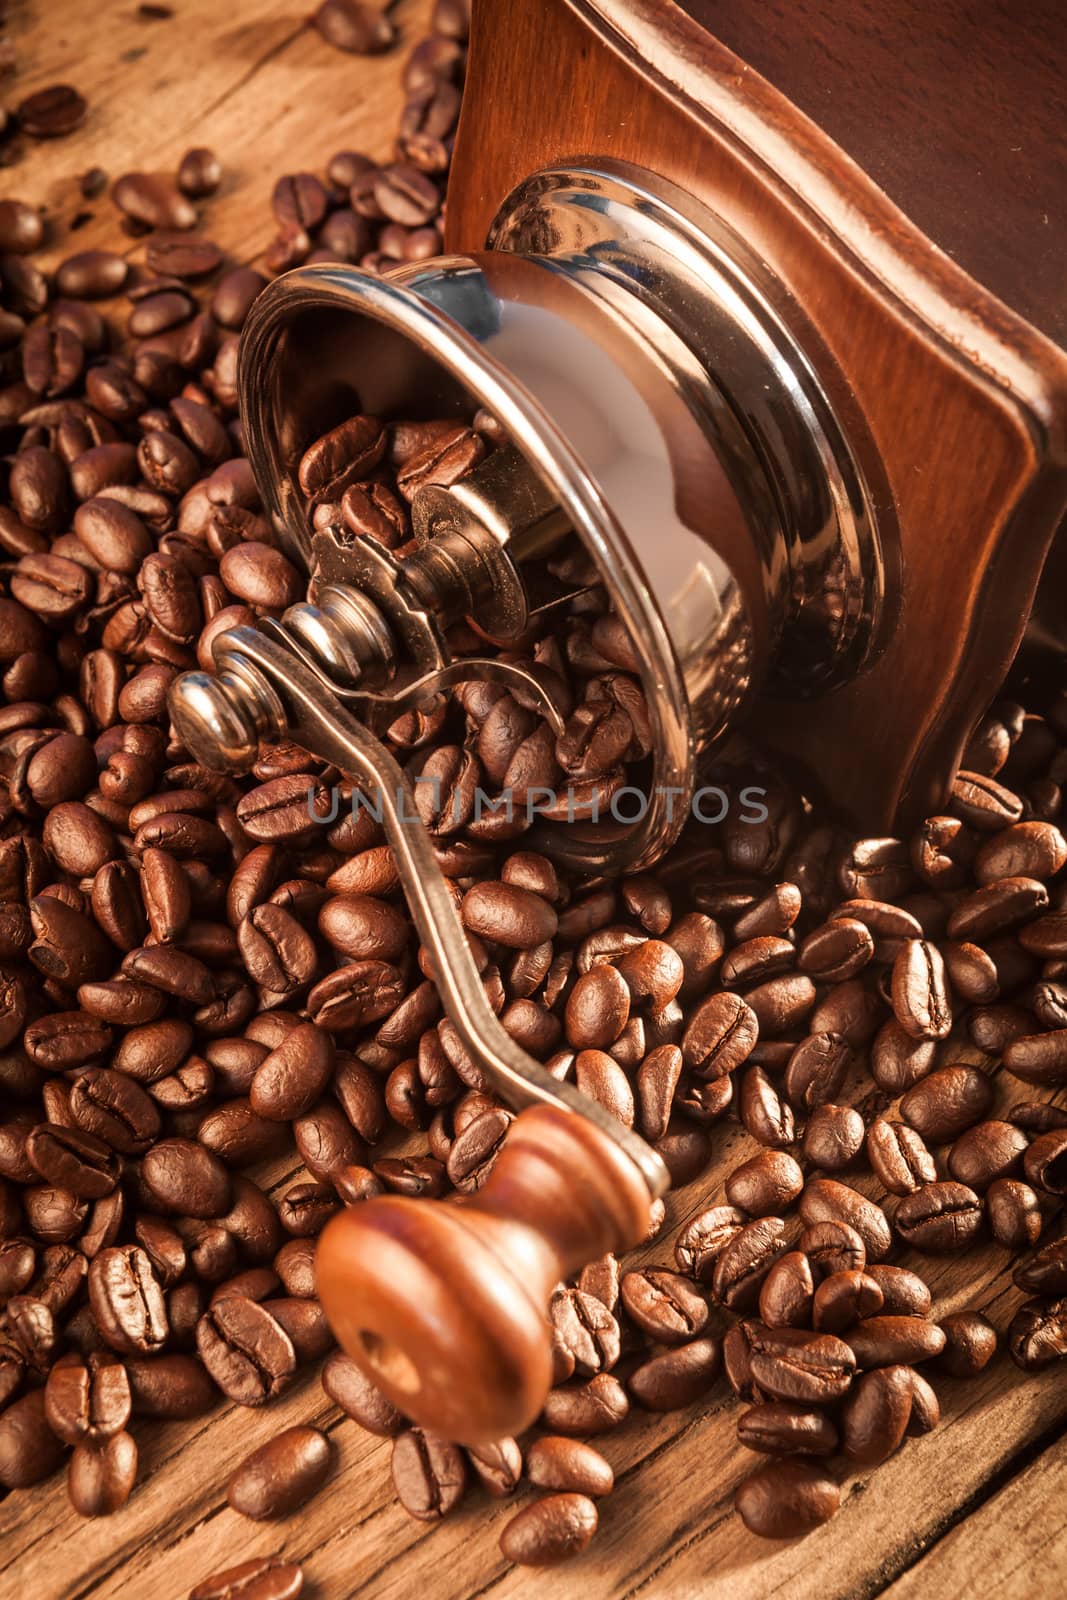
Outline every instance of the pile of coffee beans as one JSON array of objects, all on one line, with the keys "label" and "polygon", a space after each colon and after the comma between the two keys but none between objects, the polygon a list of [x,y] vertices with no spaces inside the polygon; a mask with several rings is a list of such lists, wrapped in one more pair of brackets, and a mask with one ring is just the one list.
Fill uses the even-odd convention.
[{"label": "pile of coffee beans", "polygon": [[[847,1472],[872,1466],[939,1420],[933,1382],[976,1375],[1002,1344],[1026,1372],[1052,1368],[1067,1352],[1067,900],[1062,786],[1067,782],[1067,693],[1035,686],[1031,710],[1004,699],[977,730],[943,813],[906,838],[850,839],[761,762],[718,774],[730,797],[758,785],[767,815],[690,829],[657,871],[590,888],[529,846],[524,806],[477,811],[475,795],[560,788],[562,811],[605,804],[647,758],[652,737],[634,648],[582,553],[566,545],[552,561],[577,597],[512,654],[537,664],[565,718],[559,737],[523,695],[477,681],[399,718],[386,741],[417,786],[417,805],[466,926],[490,1002],[511,1036],[656,1146],[679,1187],[702,1182],[723,1123],[748,1136],[744,1157],[651,1266],[596,1261],[551,1302],[555,1384],[534,1433],[474,1452],[410,1427],[334,1345],[314,1292],[314,1237],[337,1210],[379,1194],[471,1193],[484,1183],[512,1119],[442,1013],[382,830],[342,776],[290,745],[265,748],[248,779],[221,778],[192,762],[169,726],[166,691],[227,626],[281,615],[305,581],[278,546],[242,451],[235,390],[237,333],[265,279],[192,231],[220,176],[211,151],[191,150],[172,182],[130,172],[111,191],[130,232],[148,231],[143,266],[106,251],[70,256],[51,277],[31,262],[44,230],[31,204],[0,202],[0,1382],[0,1486],[24,1490],[66,1465],[72,1503],[84,1516],[115,1512],[135,1485],[138,1430],[230,1402],[259,1407],[323,1357],[322,1386],[341,1413],[392,1442],[392,1479],[407,1512],[433,1524],[477,1488],[496,1498],[536,1488],[500,1538],[507,1559],[535,1565],[565,1560],[589,1544],[614,1473],[598,1444],[630,1411],[699,1407],[723,1380],[740,1398],[739,1441],[765,1460],[737,1488],[737,1512],[755,1533],[791,1538],[832,1516]],[[464,64],[462,9],[450,1],[412,57],[394,166],[342,151],[324,174],[280,178],[268,271],[318,258],[377,267],[434,253]],[[310,524],[368,534],[404,556],[417,488],[456,482],[502,442],[492,417],[425,422],[353,416],[307,450],[298,470]],[[230,1479],[229,1504],[252,1519],[290,1516],[330,1475],[329,1436],[296,1426],[257,1449]],[[1013,1255],[1018,1302],[998,1329],[976,1310],[937,1315],[921,1263],[989,1241]],[[296,1596],[303,1578],[293,1562],[256,1560],[198,1585],[194,1597]],[[463,623],[448,638],[454,654],[485,653],[487,642]],[[124,329],[97,303],[124,293],[130,306]]]}]

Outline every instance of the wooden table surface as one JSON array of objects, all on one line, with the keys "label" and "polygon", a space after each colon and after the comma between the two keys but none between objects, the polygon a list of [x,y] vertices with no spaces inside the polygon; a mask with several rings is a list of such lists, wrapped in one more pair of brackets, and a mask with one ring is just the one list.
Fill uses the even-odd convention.
[{"label": "wooden table surface", "polygon": [[[737,1403],[721,1382],[704,1404],[662,1418],[637,1413],[602,1445],[619,1485],[602,1509],[600,1532],[581,1561],[547,1574],[508,1568],[496,1540],[513,1507],[472,1492],[458,1514],[436,1529],[409,1520],[396,1503],[388,1473],[389,1447],[339,1416],[312,1374],[266,1412],[224,1406],[194,1425],[136,1426],[141,1462],[138,1486],[123,1513],[86,1524],[69,1509],[62,1477],[40,1489],[12,1494],[0,1506],[0,1595],[38,1600],[181,1600],[200,1578],[249,1556],[280,1551],[304,1561],[310,1600],[537,1596],[539,1600],[714,1597],[926,1600],[933,1595],[1034,1600],[1067,1592],[1067,1378],[1062,1370],[1025,1378],[1002,1353],[976,1382],[937,1381],[943,1425],[876,1470],[847,1480],[838,1517],[802,1543],[768,1544],[747,1534],[732,1509],[732,1488],[755,1459],[736,1443]],[[115,175],[137,166],[172,171],[187,146],[207,143],[220,154],[227,174],[220,195],[205,206],[204,229],[240,260],[253,260],[272,236],[268,199],[273,180],[285,170],[321,170],[335,148],[387,155],[400,101],[399,82],[404,56],[429,10],[428,0],[400,0],[393,13],[402,34],[398,50],[370,61],[332,52],[305,23],[310,0],[175,0],[171,20],[139,20],[135,0],[13,0],[8,31],[17,51],[17,76],[0,85],[7,103],[56,80],[77,84],[91,104],[86,126],[71,138],[29,147],[19,164],[0,171],[0,192],[46,206],[55,224],[47,261],[76,248],[117,245],[139,258],[141,247],[123,240],[108,201],[83,202],[76,180],[91,165]],[[226,1507],[225,1483],[232,1468],[250,1448],[298,1419],[322,1424],[337,1446],[337,1471],[302,1513],[277,1526],[248,1523]],[[978,1306],[1003,1333],[1018,1302],[1002,1251],[991,1246],[956,1263],[924,1262],[938,1313]],[[671,1197],[664,1239],[642,1252],[651,1260],[670,1260],[669,1229],[722,1196],[723,1175],[755,1147],[733,1123],[716,1134],[716,1165],[702,1181]],[[279,1190],[299,1178],[302,1169],[282,1163],[260,1178]],[[94,214],[71,236],[68,222],[86,210]],[[1006,1083],[999,1104],[1019,1097],[1017,1085]]]}]

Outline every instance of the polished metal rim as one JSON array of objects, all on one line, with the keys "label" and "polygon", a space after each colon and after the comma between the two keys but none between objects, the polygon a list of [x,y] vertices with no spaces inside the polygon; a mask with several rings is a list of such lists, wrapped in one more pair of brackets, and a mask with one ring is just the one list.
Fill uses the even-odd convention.
[{"label": "polished metal rim", "polygon": [[[882,487],[879,454],[857,416],[839,417],[847,386],[841,377],[831,400],[832,360],[820,350],[818,373],[801,343],[813,343],[811,329],[793,333],[802,317],[780,282],[720,217],[671,183],[627,164],[598,159],[542,169],[526,179],[504,200],[488,232],[488,248],[590,263],[596,270],[582,278],[584,288],[612,282],[651,309],[693,352],[730,413],[708,406],[702,415],[742,499],[760,556],[768,605],[781,618],[769,683],[776,691],[798,696],[821,694],[853,678],[874,652],[886,613],[887,570],[883,550],[891,541],[889,498]],[[692,382],[681,372],[677,380],[692,392]]]}]

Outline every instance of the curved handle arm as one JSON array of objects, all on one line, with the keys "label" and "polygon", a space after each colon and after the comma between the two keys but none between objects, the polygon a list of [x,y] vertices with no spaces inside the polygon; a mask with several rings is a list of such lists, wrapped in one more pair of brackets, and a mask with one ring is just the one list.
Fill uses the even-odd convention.
[{"label": "curved handle arm", "polygon": [[325,688],[324,681],[281,644],[257,629],[241,627],[229,631],[214,643],[220,673],[237,666],[246,691],[253,676],[263,680],[260,702],[282,707],[289,736],[309,752],[333,764],[363,786],[378,790],[386,836],[399,862],[407,900],[421,940],[430,953],[443,1005],[465,1048],[479,1062],[507,1102],[516,1109],[533,1104],[557,1105],[588,1120],[618,1145],[637,1168],[654,1198],[664,1194],[671,1183],[665,1164],[649,1144],[569,1083],[559,1081],[510,1037],[490,1007],[448,887],[421,822],[415,821],[412,785],[387,749]]}]

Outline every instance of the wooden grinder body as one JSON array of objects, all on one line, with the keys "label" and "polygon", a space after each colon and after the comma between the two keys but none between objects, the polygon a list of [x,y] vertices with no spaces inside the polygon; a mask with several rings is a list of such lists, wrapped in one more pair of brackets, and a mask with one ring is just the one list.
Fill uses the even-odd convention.
[{"label": "wooden grinder body", "polygon": [[[854,682],[813,700],[760,697],[749,726],[846,819],[866,832],[910,825],[941,807],[967,736],[1000,684],[1020,642],[1067,496],[1067,355],[1054,340],[1063,337],[1062,228],[1041,185],[1024,195],[1003,148],[995,193],[1009,213],[973,221],[976,163],[994,161],[997,149],[968,154],[997,113],[979,83],[960,93],[969,36],[906,0],[881,8],[876,31],[859,0],[820,0],[814,33],[808,12],[781,5],[770,20],[753,0],[717,5],[650,0],[475,0],[468,79],[449,192],[446,248],[457,253],[482,249],[497,208],[524,177],[543,166],[608,158],[642,167],[678,185],[716,213],[769,265],[785,290],[789,323],[844,416],[857,415],[876,450],[887,564],[887,606],[873,656]],[[1000,122],[1035,147],[1044,185],[1064,171],[1047,57],[1066,33],[1062,13],[1040,5],[1018,39],[1000,11],[989,23],[1008,75]],[[866,84],[870,123],[862,119],[860,90],[827,132],[713,35],[712,24],[764,58],[766,68],[811,110],[843,100],[849,60]],[[891,76],[883,35],[914,40],[917,60]],[[965,271],[905,213],[909,209],[929,225],[945,215],[945,244],[968,263]],[[1042,622],[1054,638],[1065,608],[1051,582],[1043,595]],[[892,200],[857,163],[854,153],[894,187]],[[914,146],[936,149],[932,163],[898,156]],[[1045,39],[1045,55],[1026,51],[1031,34]],[[774,35],[774,48],[756,51],[763,33]],[[820,99],[819,77],[838,74]]]}]

